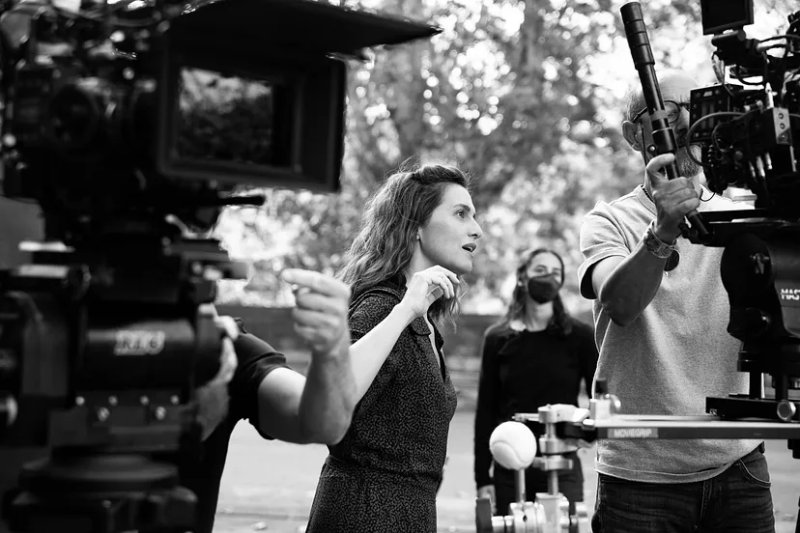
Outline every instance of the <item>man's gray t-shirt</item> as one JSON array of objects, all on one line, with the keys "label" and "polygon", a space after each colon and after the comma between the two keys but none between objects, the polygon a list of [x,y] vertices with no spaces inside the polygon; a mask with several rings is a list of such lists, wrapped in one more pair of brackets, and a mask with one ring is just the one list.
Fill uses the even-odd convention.
[{"label": "man's gray t-shirt", "polygon": [[[626,257],[637,247],[649,223],[656,217],[655,207],[639,185],[630,193],[611,203],[599,202],[586,217],[581,229],[580,244],[585,260],[578,270],[581,293],[588,298],[594,298],[593,313],[599,359],[595,376],[606,379],[609,391],[620,398],[623,414],[705,415],[705,397],[747,392],[748,376],[735,370],[740,342],[728,334],[729,301],[720,277],[720,260],[724,249],[700,246],[681,238],[676,242],[680,259],[677,268],[664,274],[661,285],[652,301],[632,324],[622,327],[613,323],[594,294],[591,279],[592,267],[605,258],[615,256]],[[603,440],[598,443],[597,472],[634,481],[664,483],[693,482],[711,478],[757,447],[761,441],[700,439],[684,440]],[[700,211],[743,209],[747,207],[716,195],[701,205]],[[703,198],[712,194],[703,189]]]}]

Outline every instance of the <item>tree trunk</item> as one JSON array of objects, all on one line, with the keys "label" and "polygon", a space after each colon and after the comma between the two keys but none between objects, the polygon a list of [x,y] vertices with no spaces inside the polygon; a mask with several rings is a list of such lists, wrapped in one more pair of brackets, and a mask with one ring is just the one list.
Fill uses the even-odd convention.
[{"label": "tree trunk", "polygon": [[[424,92],[427,86],[422,74],[423,56],[430,51],[429,41],[426,39],[404,44],[390,50],[387,56],[389,66],[388,70],[387,105],[398,135],[399,158],[401,162],[420,156],[420,149],[426,145],[425,139],[428,128],[424,115]],[[397,9],[400,14],[411,14],[419,19],[425,11],[422,0],[398,0]]]}]

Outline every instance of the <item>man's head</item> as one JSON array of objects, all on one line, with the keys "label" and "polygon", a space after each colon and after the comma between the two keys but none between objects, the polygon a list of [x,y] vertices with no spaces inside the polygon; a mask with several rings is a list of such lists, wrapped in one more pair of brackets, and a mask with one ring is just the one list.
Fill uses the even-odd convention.
[{"label": "man's head", "polygon": [[[700,148],[697,144],[687,147],[686,143],[688,130],[690,125],[689,109],[690,91],[698,86],[695,80],[682,71],[674,71],[665,75],[660,81],[661,94],[666,108],[669,113],[669,121],[673,129],[678,149],[676,156],[676,163],[680,176],[695,177],[700,175],[701,168],[687,155],[687,149],[691,149],[696,159],[700,159]],[[646,104],[642,95],[641,89],[636,89],[629,94],[623,125],[623,134],[628,143],[643,156],[645,163],[649,161],[654,155],[647,152],[645,147],[653,141],[645,138],[645,131],[652,131],[649,126],[650,122]]]}]

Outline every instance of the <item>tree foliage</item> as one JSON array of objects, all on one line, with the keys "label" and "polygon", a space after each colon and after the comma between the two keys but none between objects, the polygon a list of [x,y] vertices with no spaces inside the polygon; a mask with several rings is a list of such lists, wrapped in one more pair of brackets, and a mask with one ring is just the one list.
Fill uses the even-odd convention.
[{"label": "tree foliage", "polygon": [[[583,216],[598,200],[615,198],[631,189],[642,180],[642,164],[621,137],[621,111],[626,91],[638,82],[618,14],[622,3],[608,0],[377,0],[373,6],[387,13],[429,21],[443,30],[434,38],[376,51],[371,61],[352,64],[349,74],[346,150],[340,195],[325,196],[293,191],[266,191],[271,199],[267,209],[247,214],[248,208],[230,209],[220,225],[232,253],[255,259],[258,273],[253,283],[274,302],[287,290],[274,280],[280,269],[292,265],[335,273],[347,247],[357,231],[364,202],[388,174],[405,165],[433,161],[453,162],[471,174],[474,200],[484,232],[472,286],[465,302],[467,311],[499,312],[519,251],[535,246],[550,246],[564,255],[568,271],[568,304],[585,308],[589,303],[576,296],[576,271],[581,259],[577,238]],[[705,83],[712,83],[709,38],[702,36],[698,1],[653,0],[642,4],[658,70],[681,67]],[[756,10],[759,18],[770,6],[784,18],[795,8],[789,0],[777,0]]]}]

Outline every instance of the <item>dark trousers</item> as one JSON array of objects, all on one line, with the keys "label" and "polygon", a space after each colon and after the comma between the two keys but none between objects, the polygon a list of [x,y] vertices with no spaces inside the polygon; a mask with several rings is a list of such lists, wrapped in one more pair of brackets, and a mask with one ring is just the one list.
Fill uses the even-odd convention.
[{"label": "dark trousers", "polygon": [[[573,461],[572,470],[559,472],[558,478],[559,482],[559,492],[563,494],[570,503],[570,510],[574,512],[574,502],[583,502],[583,474],[580,460],[576,451],[563,456]],[[496,515],[508,515],[509,504],[516,501],[516,492],[515,471],[506,469],[495,463],[494,469],[493,482],[495,489],[496,501]],[[546,493],[548,488],[547,480],[549,476],[544,471],[528,468],[525,473],[526,497],[527,501],[535,501],[536,492]]]},{"label": "dark trousers", "polygon": [[714,478],[702,482],[675,484],[648,483],[632,482],[599,473],[596,509],[592,519],[592,531],[596,533],[774,533],[774,514],[770,488],[771,484],[765,457],[759,448],[737,461],[725,471]]}]

